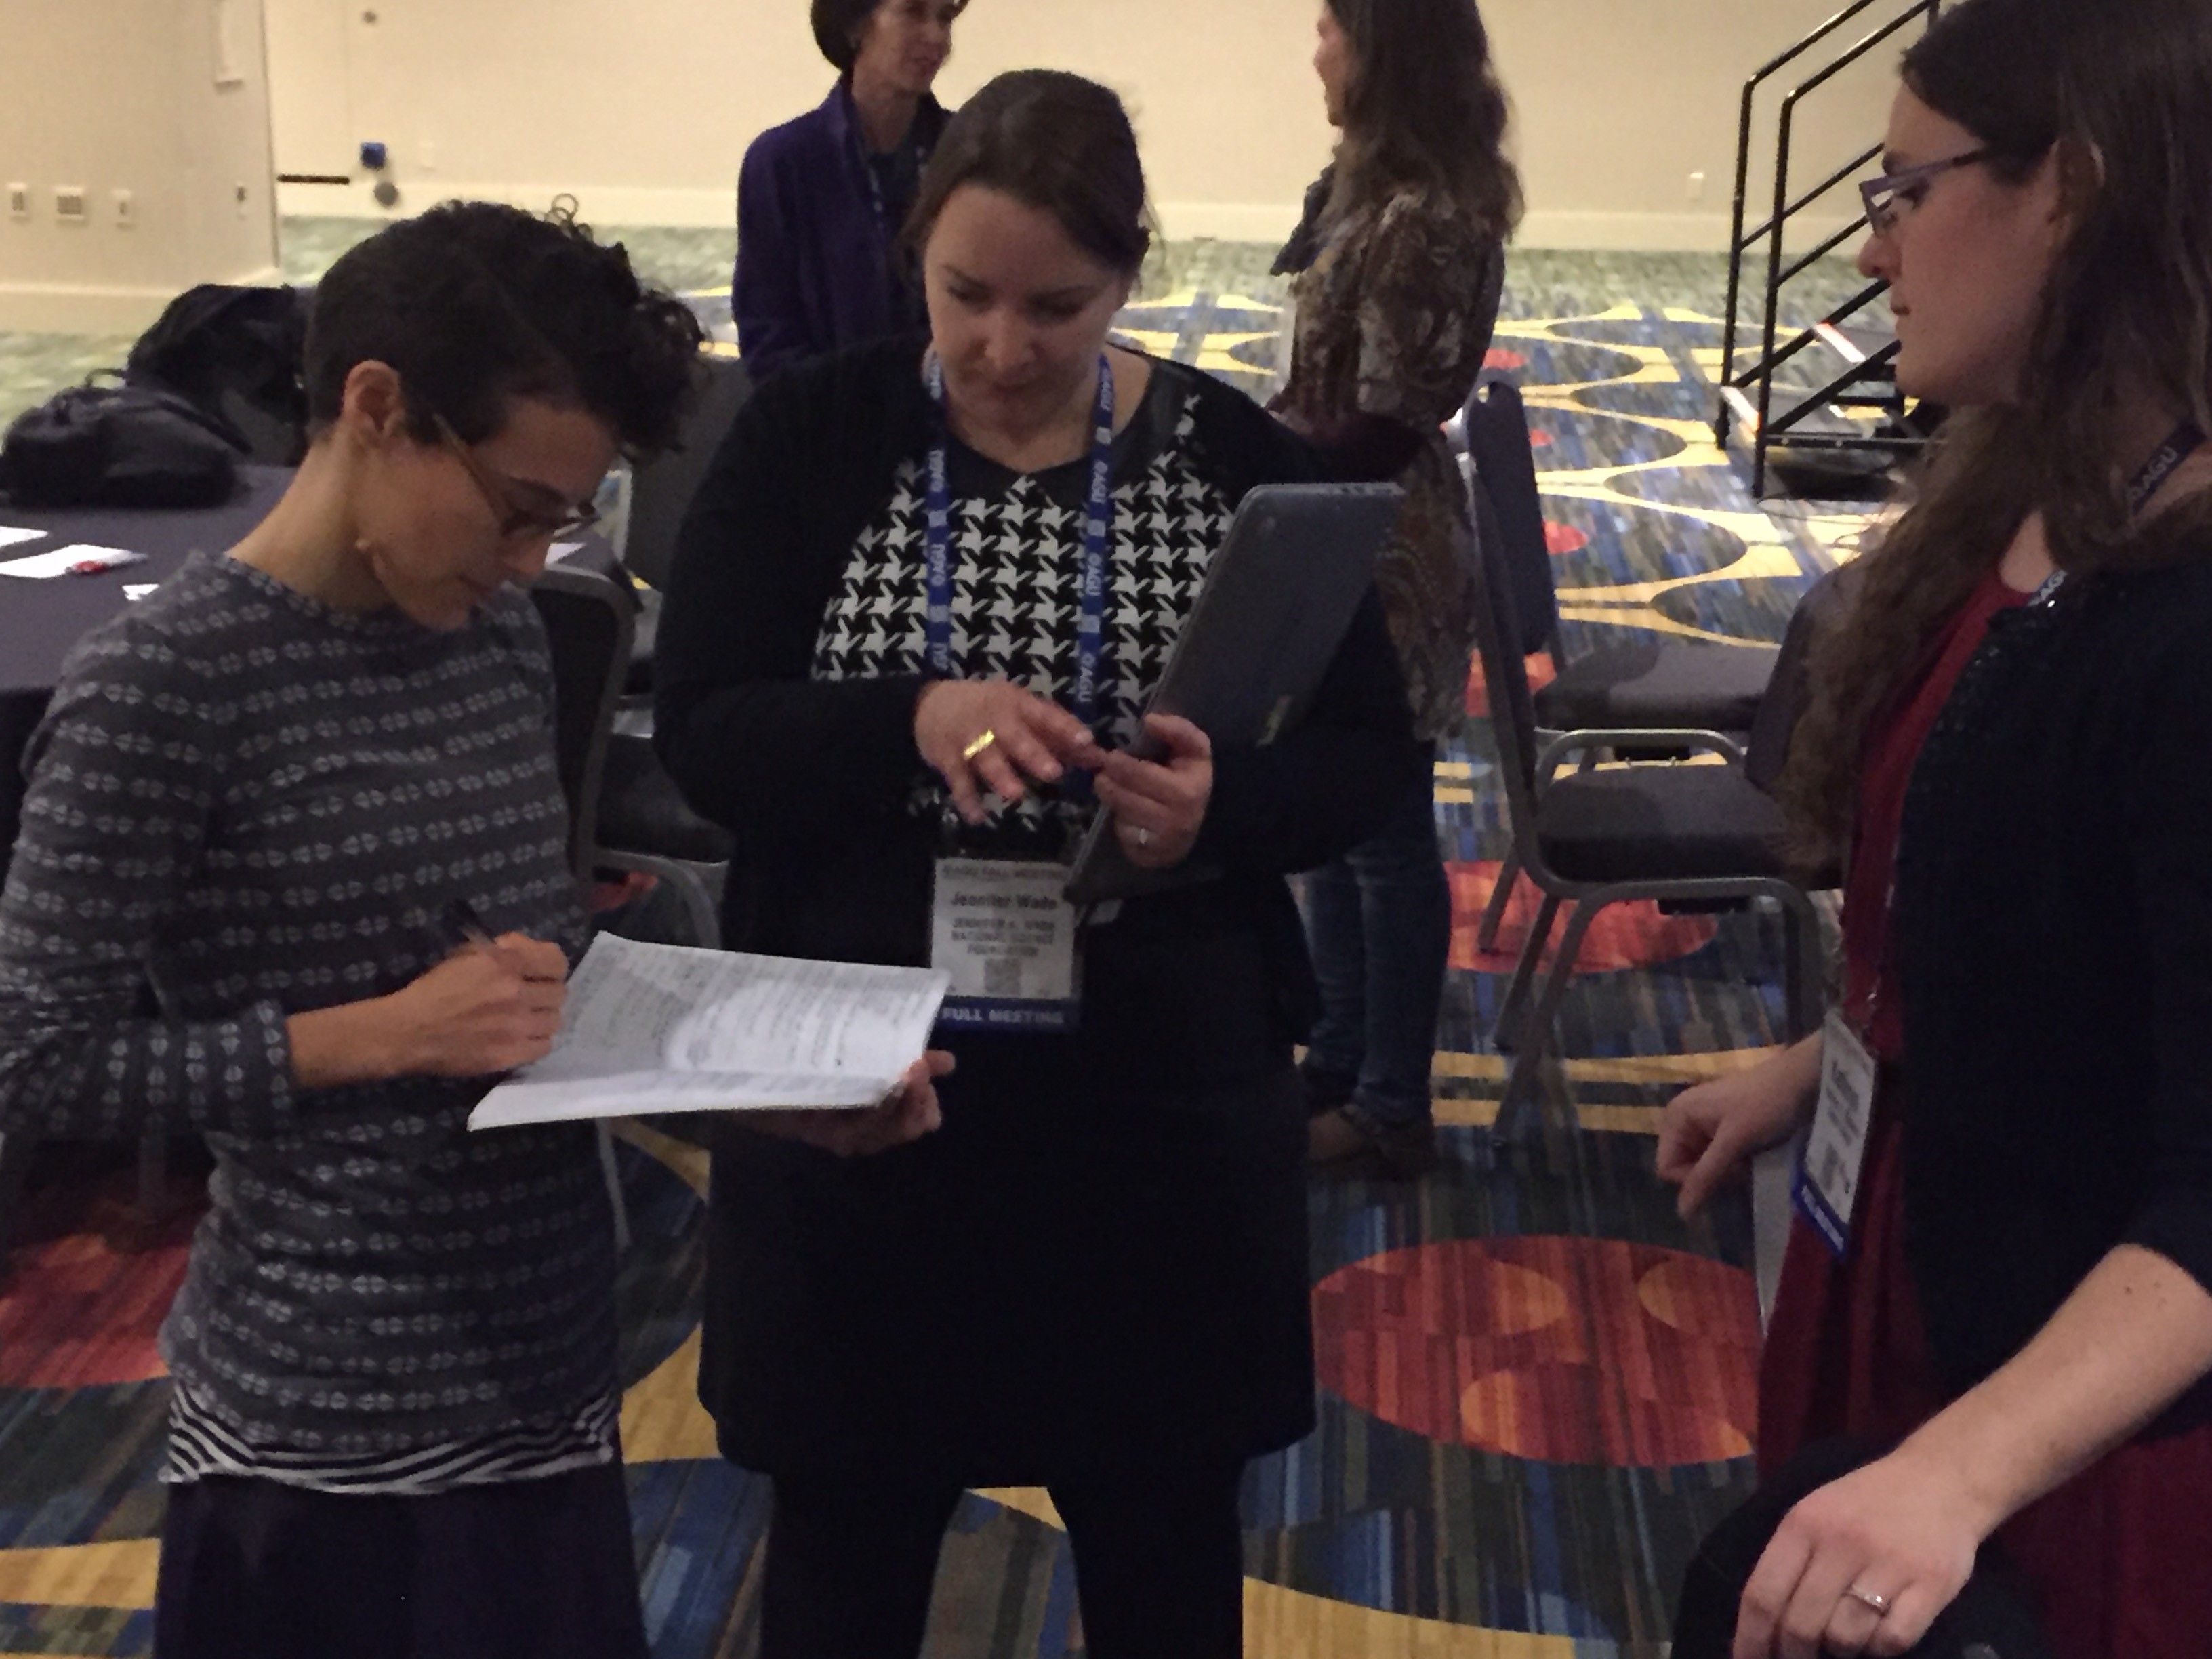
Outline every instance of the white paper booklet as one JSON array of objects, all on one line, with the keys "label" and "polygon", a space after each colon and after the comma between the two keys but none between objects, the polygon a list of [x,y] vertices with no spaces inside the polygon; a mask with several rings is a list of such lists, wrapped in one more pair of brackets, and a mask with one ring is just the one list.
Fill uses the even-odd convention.
[{"label": "white paper booklet", "polygon": [[562,1034],[550,1054],[489,1092],[469,1119],[472,1129],[574,1119],[709,1109],[833,1109],[871,1106],[885,1098],[925,1048],[949,979],[936,970],[805,961],[641,943],[601,933],[569,981]]}]

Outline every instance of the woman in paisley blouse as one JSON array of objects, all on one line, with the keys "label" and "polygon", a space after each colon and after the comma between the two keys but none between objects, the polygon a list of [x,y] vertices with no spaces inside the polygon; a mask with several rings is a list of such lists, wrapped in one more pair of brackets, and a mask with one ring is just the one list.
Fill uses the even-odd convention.
[{"label": "woman in paisley blouse", "polygon": [[[1380,587],[1421,738],[1439,740],[1459,728],[1473,645],[1469,509],[1462,478],[1439,427],[1465,404],[1485,361],[1502,288],[1504,245],[1520,211],[1518,176],[1501,149],[1508,114],[1474,0],[1326,0],[1315,60],[1330,120],[1343,134],[1332,167],[1310,193],[1307,216],[1277,266],[1297,273],[1288,383],[1271,407],[1288,426],[1372,476],[1395,476],[1407,492],[1402,518],[1380,565]],[[1317,872],[1308,882],[1308,927],[1326,1009],[1304,1065],[1311,1109],[1310,1156],[1320,1163],[1371,1152],[1394,1173],[1414,1173],[1433,1156],[1429,1077],[1449,940],[1450,898],[1436,837],[1429,780],[1422,778],[1397,799],[1385,830]]]},{"label": "woman in paisley blouse", "polygon": [[[1427,774],[1376,599],[1369,596],[1303,726],[1263,750],[1213,746],[1196,726],[1140,713],[1237,502],[1251,486],[1315,476],[1309,448],[1224,383],[1106,343],[1149,245],[1134,135],[1112,93],[1072,75],[1029,70],[993,81],[952,121],[925,175],[909,229],[923,270],[932,333],[854,350],[778,376],[741,413],[703,486],[680,544],[655,673],[660,751],[694,805],[735,833],[726,933],[740,949],[957,969],[945,1035],[959,1054],[939,1135],[862,1164],[737,1132],[714,1158],[702,1392],[731,1459],[774,1476],[775,1505],[763,1586],[765,1659],[914,1653],[921,1644],[940,1536],[967,1486],[1045,1486],[1069,1528],[1091,1655],[1230,1659],[1241,1651],[1240,1473],[1248,1458],[1298,1439],[1313,1420],[1300,1097],[1291,1054],[1317,1004],[1285,872],[1313,867],[1376,833],[1384,810]],[[1103,805],[1137,866],[1219,873],[1079,919],[1058,900],[1073,841]],[[1012,893],[1024,945],[978,963],[972,918]],[[1130,752],[1148,732],[1160,760]]]}]

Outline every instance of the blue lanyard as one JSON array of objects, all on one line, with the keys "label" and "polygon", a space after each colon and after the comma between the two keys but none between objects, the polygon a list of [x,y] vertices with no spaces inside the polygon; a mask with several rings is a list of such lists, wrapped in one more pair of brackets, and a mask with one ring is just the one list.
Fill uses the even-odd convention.
[{"label": "blue lanyard", "polygon": [[[899,227],[888,222],[888,207],[882,185],[872,161],[871,154],[857,108],[847,87],[843,93],[851,134],[851,155],[868,190],[872,218],[886,246],[896,241]],[[907,138],[901,143],[911,142],[913,135],[911,127]]]},{"label": "blue lanyard", "polygon": [[[1080,569],[1077,670],[1071,706],[1079,720],[1095,730],[1103,664],[1106,582],[1113,514],[1111,471],[1115,397],[1110,365],[1101,354]],[[939,415],[939,434],[927,459],[927,565],[926,662],[928,673],[952,677],[951,628],[955,571],[942,364],[933,350],[926,368],[929,392]]]},{"label": "blue lanyard", "polygon": [[887,246],[896,240],[898,228],[890,222],[888,204],[884,191],[882,183],[864,143],[859,145],[860,170],[866,182],[870,196],[872,217],[878,228],[879,234]]},{"label": "blue lanyard", "polygon": [[2179,469],[2207,441],[2191,422],[2185,421],[2146,464],[2128,488],[2127,503],[2130,516],[2136,514]]},{"label": "blue lanyard", "polygon": [[[2185,420],[2153,455],[2129,485],[2126,498],[2130,518],[2136,515],[2183,465],[2207,441],[2192,422]],[[2045,580],[2029,601],[2031,606],[2048,605],[2066,582],[2066,572],[2058,569]]]}]

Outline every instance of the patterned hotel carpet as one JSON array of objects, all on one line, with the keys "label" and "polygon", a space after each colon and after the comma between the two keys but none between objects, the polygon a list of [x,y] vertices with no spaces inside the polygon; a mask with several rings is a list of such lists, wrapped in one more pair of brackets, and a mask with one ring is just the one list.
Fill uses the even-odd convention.
[{"label": "patterned hotel carpet", "polygon": [[[1472,931],[1506,842],[1483,721],[1476,718],[1437,768],[1436,795],[1459,915],[1436,1082],[1446,1157],[1437,1174],[1413,1184],[1340,1176],[1312,1183],[1314,1302],[1321,1340],[1321,1425],[1314,1437],[1252,1469],[1245,1485],[1249,1653],[1283,1659],[1419,1654],[1473,1659],[1657,1654],[1681,1568],[1702,1532],[1747,1489],[1757,1337],[1741,1212],[1686,1226],[1651,1175],[1656,1110],[1681,1083],[1741,1064],[1778,1037],[1776,930],[1754,917],[1672,918],[1626,906],[1595,929],[1560,1021],[1566,1065],[1549,1079],[1546,1127],[1527,1146],[1500,1152],[1485,1133],[1504,1068],[1484,1042],[1511,959],[1476,954]],[[1520,263],[1492,366],[1528,391],[1571,650],[1638,633],[1772,640],[1811,577],[1849,551],[1865,520],[1852,510],[1759,509],[1710,435],[1711,265],[1575,270],[1535,255]],[[109,1248],[128,1193],[74,1181],[46,1193],[0,1301],[0,1651],[55,1655],[148,1652],[163,1389],[149,1340],[179,1266],[189,1209],[135,1255]],[[626,1444],[649,1622],[660,1659],[752,1652],[765,1484],[721,1463],[690,1391],[696,1351],[698,1157],[642,1129],[623,1154],[637,1241],[625,1266]],[[971,1496],[947,1544],[928,1650],[931,1659],[1026,1659],[1082,1652],[1066,1543],[1041,1493]],[[1266,392],[1279,295],[1254,251],[1212,246],[1173,261],[1123,323],[1145,343]],[[1615,275],[1643,284],[1592,291]]]}]

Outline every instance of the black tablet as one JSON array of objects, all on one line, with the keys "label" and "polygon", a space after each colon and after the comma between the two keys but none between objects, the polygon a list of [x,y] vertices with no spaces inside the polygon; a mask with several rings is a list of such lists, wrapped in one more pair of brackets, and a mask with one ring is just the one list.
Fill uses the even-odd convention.
[{"label": "black tablet", "polygon": [[[1297,727],[1310,704],[1373,578],[1376,558],[1398,516],[1402,492],[1394,484],[1288,484],[1255,487],[1244,497],[1215,556],[1150,702],[1147,712],[1182,716],[1204,730],[1218,747],[1263,746]],[[1109,812],[1100,812],[1080,848],[1065,894],[1071,902],[1087,905],[1184,886],[1217,873],[1187,865],[1158,872],[1139,870],[1123,854]],[[1150,756],[1148,738],[1133,752]]]}]

